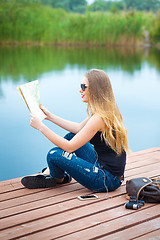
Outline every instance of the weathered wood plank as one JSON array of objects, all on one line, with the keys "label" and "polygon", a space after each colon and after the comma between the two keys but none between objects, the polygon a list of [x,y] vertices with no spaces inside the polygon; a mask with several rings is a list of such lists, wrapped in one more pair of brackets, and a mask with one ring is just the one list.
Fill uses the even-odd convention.
[{"label": "weathered wood plank", "polygon": [[130,156],[135,158],[136,157],[142,155],[144,156],[151,153],[152,154],[155,152],[160,151],[160,147],[154,147],[152,148],[143,150],[135,152],[130,152],[132,153],[128,154],[129,158]]},{"label": "weathered wood plank", "polygon": [[[82,230],[77,232],[73,232],[73,233],[68,235],[64,235],[64,236],[58,239],[65,240],[67,236],[67,240],[80,239],[88,239],[88,235],[90,240],[91,239],[98,239],[102,236],[107,236],[110,234],[120,231],[124,229],[133,227],[135,224],[137,225],[144,221],[148,221],[152,219],[154,217],[160,217],[159,208],[159,206],[153,206],[149,208],[141,208],[141,210],[135,211],[133,213],[132,209],[131,212],[126,209],[125,208],[127,214],[126,215],[119,218],[115,218],[115,219],[107,221],[108,213],[102,215],[104,216],[104,221],[100,222],[100,224]],[[51,230],[53,230],[52,234],[54,234],[54,229]],[[114,211],[114,215],[115,213],[117,211]],[[41,233],[40,237],[41,235],[42,237],[42,231]],[[85,227],[85,223],[84,221],[84,225]]]},{"label": "weathered wood plank", "polygon": [[[14,226],[18,224],[22,224],[26,222],[32,221],[40,218],[50,216],[54,216],[56,213],[59,214],[61,213],[60,209],[57,213],[56,209],[57,207],[61,209],[63,205],[65,206],[64,208],[66,211],[66,207],[67,203],[63,202],[65,203],[61,204],[57,203],[54,207],[54,204],[52,205],[41,208],[36,209],[31,211],[25,212],[20,215],[14,215],[10,217],[1,219],[0,222],[1,229],[9,228],[7,227],[10,226]],[[81,201],[77,199],[77,196],[79,195],[74,196],[75,200],[73,198],[73,201],[70,200],[69,204],[74,213],[76,212],[74,211],[81,211],[80,207],[81,208],[82,206],[85,210],[86,208],[85,215],[87,211],[92,212],[97,212],[99,208],[101,209],[106,208],[106,199],[104,194],[102,192],[103,196],[102,194],[103,197],[94,201]],[[111,196],[116,194],[116,191],[115,191],[108,196]],[[90,206],[94,208],[95,209],[91,209],[87,207]],[[117,192],[118,196],[120,191],[117,190],[118,194]],[[72,204],[76,205],[72,208]],[[112,202],[110,202],[110,207],[112,204]],[[83,213],[78,213],[81,214],[85,214]],[[61,218],[60,216],[60,220],[61,222]],[[75,202],[75,203],[72,202],[76,201]],[[125,197],[124,198],[126,201]],[[53,201],[54,203],[54,198]],[[71,214],[71,209],[70,212]],[[95,207],[96,205],[96,209]]]},{"label": "weathered wood plank", "polygon": [[127,171],[131,169],[137,168],[143,166],[152,165],[152,164],[160,162],[160,160],[157,156],[157,158],[153,158],[152,157],[152,162],[150,157],[149,157],[148,157],[144,159],[141,158],[139,161],[133,162],[129,162],[129,160],[126,164],[125,172],[126,171]]},{"label": "weathered wood plank", "polygon": [[[55,192],[55,189],[50,189],[46,191],[43,193],[41,192],[36,194],[36,199],[33,200],[33,196],[35,196],[35,193],[32,195],[23,196],[22,198],[19,198],[18,205],[16,199],[14,199],[7,201],[1,202],[1,208],[3,208],[3,210],[1,210],[1,217],[12,215],[15,213],[31,210],[38,207],[42,207],[48,204],[48,205],[56,201],[60,201],[63,197],[61,194],[65,194],[65,201],[72,199],[76,196],[83,194],[87,194],[91,191],[89,191],[81,186],[80,184],[78,189],[77,184],[73,186],[76,186],[76,190],[74,193],[72,192],[74,190],[72,186],[72,190],[70,193],[68,193],[70,189],[67,188],[70,186],[68,185],[63,186],[64,190],[64,192],[61,188],[60,193],[60,195],[56,196],[57,192]],[[121,194],[125,194],[125,188],[120,187],[115,193],[121,189]],[[147,174],[144,175],[143,173],[143,176],[152,177]],[[28,204],[26,205],[24,201],[24,199],[26,200]],[[159,170],[156,170],[156,173],[159,173]],[[67,194],[66,194],[66,190],[68,189]],[[30,208],[30,206],[33,206],[33,208]],[[79,192],[77,194],[77,191],[81,191]],[[72,196],[72,198],[70,197],[69,199],[69,196]],[[15,203],[17,205],[12,205]],[[40,203],[43,203],[41,206]],[[9,205],[7,208],[7,204]],[[124,182],[123,187],[125,184]],[[112,195],[110,192],[109,195],[110,193],[112,197]],[[45,196],[45,197],[43,196],[44,194]],[[54,194],[53,192],[54,190]],[[21,201],[22,199],[22,203]]]},{"label": "weathered wood plank", "polygon": [[155,231],[153,231],[151,232],[139,237],[137,237],[133,240],[160,240],[160,229],[159,229]]},{"label": "weathered wood plank", "polygon": [[[59,206],[53,206],[53,213],[55,208],[59,208],[62,212],[57,212],[46,218],[42,214],[41,219],[34,219],[36,218],[35,214],[32,214],[34,221],[30,219],[30,222],[27,222],[24,224],[21,223],[21,226],[19,226],[9,229],[10,237],[15,233],[23,234],[19,236],[32,232],[32,236],[35,231],[40,231],[44,230],[44,233],[48,240],[50,232],[52,237],[54,236],[54,238],[64,234],[65,229],[65,235],[67,231],[76,231],[86,228],[92,227],[97,225],[102,222],[126,215],[129,212],[124,208],[124,204],[126,201],[125,197],[117,197],[112,199],[106,200],[99,202],[92,203],[77,207],[72,209],[73,208],[68,209],[69,211],[65,211],[65,207],[64,209],[62,204],[60,209]],[[143,208],[147,208],[151,205],[148,205]],[[20,235],[14,235],[16,238]],[[41,210],[40,215],[43,210]],[[3,234],[3,239],[5,237]],[[11,227],[11,221],[10,224]],[[34,235],[37,236],[37,234]]]},{"label": "weathered wood plank", "polygon": [[40,191],[34,190],[25,189],[27,193],[19,197],[13,198],[0,202],[0,209],[3,209],[15,206],[19,206],[21,204],[26,204],[30,202],[38,201],[40,199],[44,199],[53,197],[57,195],[61,195],[66,193],[68,192],[72,192],[77,191],[83,189],[83,188],[80,184],[77,183],[73,184],[68,184],[67,187],[62,186],[54,188],[48,189],[44,189]]},{"label": "weathered wood plank", "polygon": [[152,163],[151,165],[143,166],[138,166],[140,167],[133,169],[129,169],[127,172],[126,170],[125,177],[133,176],[134,175],[141,174],[142,177],[143,175],[143,173],[147,173],[154,170],[160,169],[160,161],[158,164],[158,162],[156,163]]},{"label": "weathered wood plank", "polygon": [[147,204],[137,211],[125,209],[124,204],[127,201],[125,197],[126,190],[125,187],[126,180],[137,177],[151,177],[160,176],[160,148],[154,148],[130,154],[128,156],[125,175],[125,180],[120,188],[115,191],[108,194],[106,199],[106,193],[96,193],[100,198],[93,201],[81,201],[77,199],[77,195],[84,195],[92,192],[86,189],[74,180],[69,184],[50,189],[40,189],[30,190],[23,187],[20,182],[21,178],[13,179],[6,181],[0,182],[0,207],[1,211],[0,218],[0,225],[2,230],[0,233],[0,239],[41,239],[78,239],[123,239],[127,240],[132,239],[148,239],[144,237],[156,237],[160,230],[160,213],[158,204]]},{"label": "weathered wood plank", "polygon": [[[2,218],[18,214],[22,214],[24,212],[31,211],[35,209],[42,208],[48,206],[52,206],[56,204],[65,204],[65,210],[66,208],[69,200],[71,202],[71,206],[73,207],[77,206],[77,207],[88,204],[92,204],[95,202],[85,201],[79,201],[77,198],[77,196],[82,195],[84,195],[92,193],[92,192],[84,188],[81,190],[69,193],[65,193],[65,199],[62,195],[44,199],[39,199],[39,200],[35,202],[31,202],[23,205],[17,206],[11,208],[7,208],[3,210],[1,210],[1,216],[0,218]],[[125,186],[123,186],[121,187],[115,191],[107,194],[105,193],[95,193],[100,197],[95,201],[101,201],[107,198],[110,198],[124,195],[125,193]]]},{"label": "weathered wood plank", "polygon": [[[145,221],[145,218],[144,221],[145,222],[142,222],[135,226],[135,224],[133,227],[125,229],[109,235],[107,236],[107,240],[115,240],[113,239],[120,240],[125,239],[127,235],[127,239],[131,239],[138,240],[136,239],[143,240],[141,239],[147,240],[146,234],[144,237],[144,234],[152,232],[152,236],[151,240],[157,239],[155,238],[159,231],[159,240],[160,238],[160,217],[157,218],[155,218],[148,221]],[[100,240],[106,240],[106,236],[103,237],[98,239]],[[151,231],[155,231],[153,232]]]}]

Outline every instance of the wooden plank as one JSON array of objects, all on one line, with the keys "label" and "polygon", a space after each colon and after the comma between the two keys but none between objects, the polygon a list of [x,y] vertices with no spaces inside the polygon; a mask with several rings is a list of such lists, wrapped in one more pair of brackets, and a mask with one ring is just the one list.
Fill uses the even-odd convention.
[{"label": "wooden plank", "polygon": [[[61,188],[60,187],[58,188],[46,190],[41,190],[41,191],[37,193],[38,190],[32,190],[24,189],[26,190],[26,194],[24,193],[25,194],[21,197],[18,197],[18,203],[16,198],[12,198],[12,199],[1,202],[0,207],[0,209],[3,209],[8,208],[13,206],[17,206],[21,204],[24,204],[30,202],[30,196],[32,200],[31,201],[33,202],[40,199],[44,199],[46,198],[55,196],[57,192],[57,189]],[[58,194],[62,194],[69,191],[77,191],[83,188],[80,184],[76,183],[73,184],[75,185],[67,185],[67,189],[69,186],[69,190],[68,188],[67,190],[65,185],[64,188],[62,188],[60,193]],[[151,177],[158,176],[159,172],[159,169],[157,169],[146,173],[140,174],[133,175],[135,176],[133,177]],[[125,181],[129,179],[133,176],[131,176],[127,178],[126,177]],[[29,192],[29,193],[27,196],[27,192]],[[126,182],[122,183],[125,184],[125,183]]]},{"label": "wooden plank", "polygon": [[128,156],[127,154],[127,159],[126,163],[127,163],[130,162],[128,163],[136,162],[134,163],[141,161],[146,160],[144,159],[149,159],[150,157],[150,160],[159,158],[159,153],[160,155],[159,151],[157,151],[153,152],[147,153],[143,155],[139,155],[135,156],[134,155],[130,155]]},{"label": "wooden plank", "polygon": [[143,155],[143,156],[147,154],[152,153],[159,151],[160,151],[160,147],[154,147],[152,148],[151,148],[139,151],[135,152],[132,152],[128,154],[129,157],[133,157],[136,158],[138,156]]},{"label": "wooden plank", "polygon": [[[62,194],[64,194],[65,200],[66,201],[67,201],[74,198],[79,195],[90,194],[88,193],[92,192],[82,187],[78,182],[77,185],[79,185],[79,189],[76,185],[73,185],[77,187],[75,192],[69,192],[69,188],[66,195],[66,191],[69,185],[65,185],[63,186],[65,190],[63,193],[62,188],[60,191],[61,193],[59,196],[59,193],[56,197],[57,192],[53,194],[54,189],[50,189],[46,191],[45,192],[45,197],[43,197],[43,194],[39,193],[35,195],[36,194],[27,196],[29,195],[19,198],[18,204],[17,206],[17,201],[14,199],[10,201],[1,202],[1,209],[2,207],[1,214],[1,218],[4,217],[20,213],[28,211],[30,211],[39,207],[44,207],[48,205],[53,204],[60,202],[62,202],[63,195],[61,195]],[[114,193],[109,193],[109,196],[117,196],[117,195],[119,191],[121,195],[126,193],[125,185],[125,181],[130,178],[126,178],[126,179],[120,188],[113,192]],[[143,176],[151,177],[152,175],[149,176],[147,172],[147,175],[143,175]],[[33,196],[36,196],[36,199],[33,199]],[[156,170],[156,173],[160,171]],[[138,176],[142,176],[142,175],[138,175]]]},{"label": "wooden plank", "polygon": [[[21,214],[25,212],[31,211],[36,209],[43,208],[50,206],[52,206],[56,204],[61,204],[61,206],[65,204],[65,209],[67,208],[67,204],[69,200],[72,204],[72,207],[75,207],[75,203],[74,202],[75,198],[79,195],[84,195],[89,194],[92,192],[84,188],[82,190],[66,193],[64,195],[60,195],[43,199],[39,199],[38,201],[31,202],[10,208],[7,208],[3,210],[1,210],[1,214],[0,219],[6,217],[8,217],[14,215]],[[84,204],[85,204],[85,202],[81,202]],[[59,207],[58,210],[59,212]],[[56,208],[55,211],[56,213]]]},{"label": "wooden plank", "polygon": [[155,231],[153,231],[151,232],[139,237],[136,237],[135,240],[160,240],[160,229],[159,229]]},{"label": "wooden plank", "polygon": [[[27,200],[29,200],[27,202],[29,202],[31,205],[34,205],[35,204],[36,206],[35,201],[42,201],[43,199],[46,199],[46,202],[48,198],[52,197],[53,198],[53,193],[51,189],[48,191],[48,193],[46,194],[46,191],[45,191],[45,198],[42,197],[43,195],[42,194],[39,194],[39,198],[38,199],[36,194],[36,200],[33,201],[33,195],[29,196],[28,195],[23,197],[23,198],[21,198],[21,200],[24,200],[24,198],[26,198],[27,197]],[[15,202],[16,205],[15,206],[14,205],[11,205],[14,206],[14,207],[17,206],[20,209],[22,210],[22,208],[21,208],[21,204],[24,204],[24,202],[21,203],[20,201],[18,201],[19,206],[17,206],[17,201],[15,199],[13,199],[13,202]],[[11,207],[10,205],[10,201],[9,201],[9,206],[8,207],[6,206],[5,207],[7,207],[7,209],[6,209],[9,212]],[[1,205],[2,203],[7,203],[8,201],[5,201],[5,202],[1,202]],[[4,210],[3,212],[5,212],[4,205],[0,207],[3,207]],[[66,191],[66,186],[64,186]],[[50,194],[48,195],[48,193],[51,193],[51,195]],[[24,208],[27,207],[24,205]],[[125,193],[125,189],[123,193]],[[30,200],[30,198],[32,199]],[[32,202],[30,203],[30,201]],[[10,207],[9,209],[8,207]],[[77,189],[77,186],[76,189]],[[68,188],[68,186],[67,187]],[[61,193],[62,194],[62,192]],[[148,175],[147,175],[148,176]],[[73,190],[73,189],[72,189]],[[78,189],[79,190],[79,189]],[[68,199],[68,198],[67,198]],[[19,200],[20,200],[20,199]],[[15,209],[15,208],[14,209]],[[15,211],[16,211],[16,210]],[[17,211],[18,212],[18,211]],[[10,213],[11,213],[11,212]]]},{"label": "wooden plank", "polygon": [[21,183],[20,184],[20,180],[18,183],[14,183],[10,184],[12,183],[5,185],[1,185],[0,188],[0,194],[2,194],[6,192],[15,191],[13,190],[23,189],[23,187]]},{"label": "wooden plank", "polygon": [[[111,234],[107,236],[107,240],[114,240],[114,239],[118,240],[125,239],[127,235],[127,239],[132,239],[137,240],[137,237],[141,240],[143,235],[145,240],[147,239],[146,237],[146,233],[148,233],[152,232],[152,238],[153,236],[155,238],[159,231],[159,240],[160,238],[160,217],[158,217],[145,222],[145,220],[137,225],[135,227],[135,225],[129,228],[123,230],[123,229],[115,233]],[[100,240],[106,240],[106,236],[98,238]],[[157,230],[156,233],[157,232],[155,236],[155,231],[156,230]],[[151,239],[153,240],[154,238]],[[145,233],[145,237],[144,235]]]},{"label": "wooden plank", "polygon": [[1,200],[0,204],[1,212],[0,226],[3,229],[0,234],[0,239],[39,239],[83,239],[88,239],[88,235],[90,239],[115,239],[119,236],[123,239],[127,240],[132,239],[139,239],[152,233],[159,231],[160,219],[159,205],[155,204],[147,204],[137,211],[125,209],[124,204],[127,201],[125,197],[126,190],[125,187],[126,180],[137,177],[150,177],[159,176],[160,172],[159,173],[160,166],[159,162],[160,158],[160,148],[153,148],[143,151],[133,153],[128,156],[126,168],[126,177],[121,187],[115,191],[110,193],[106,197],[106,193],[99,193],[97,194],[100,198],[94,201],[79,201],[77,198],[78,195],[84,195],[90,193],[92,193],[75,181],[69,184],[50,189],[39,189],[31,190],[23,188],[20,182],[21,178],[0,182],[0,194]]},{"label": "wooden plank", "polygon": [[[81,231],[70,233],[72,234],[66,235],[62,235],[64,236],[57,238],[63,240],[68,239],[66,240],[81,239],[87,239],[89,235],[90,240],[91,239],[98,239],[102,236],[107,236],[107,240],[108,239],[108,235],[113,233],[117,231],[117,232],[122,230],[125,228],[131,228],[131,227],[140,223],[144,221],[148,221],[152,219],[154,217],[160,217],[160,213],[156,213],[159,212],[159,206],[153,206],[149,208],[142,208],[141,210],[135,211],[131,210],[131,213],[121,217],[113,219],[114,220],[109,220],[111,218],[106,211],[106,215],[104,214],[103,213],[104,219],[105,220],[96,225],[89,228],[82,229]],[[54,228],[52,228],[52,238],[54,233]],[[86,226],[86,221],[85,223],[83,218],[84,225],[82,226]],[[40,237],[44,236],[41,231]],[[97,217],[99,217],[99,214],[96,218],[97,222],[98,221]],[[115,210],[113,214],[116,214],[117,210],[116,212]],[[32,235],[32,239],[34,239],[34,235]],[[128,209],[126,211],[129,213]],[[39,240],[42,239],[41,237]],[[109,221],[107,221],[108,218]]]},{"label": "wooden plank", "polygon": [[[56,192],[58,195],[57,191],[60,187],[57,188],[46,190],[47,189],[39,190],[33,190],[25,189],[24,194],[20,197],[15,198],[14,199],[13,194],[11,199],[4,201],[2,201],[0,205],[0,209],[3,209],[8,208],[13,206],[17,206],[21,204],[25,204],[29,202],[30,202],[30,196],[32,200],[31,201],[33,202],[37,200],[55,196]],[[133,176],[126,177],[124,183],[122,184],[125,184],[126,180],[130,179],[133,177],[152,177],[159,176],[159,169],[157,169],[152,171],[143,173],[143,174],[140,173]],[[77,183],[69,187],[71,188],[67,190],[65,186],[65,189],[64,187],[60,194],[62,194],[66,192],[67,191],[77,191],[83,188],[81,185]],[[70,185],[67,185],[67,189],[68,187]],[[17,200],[18,198],[18,202]]]},{"label": "wooden plank", "polygon": [[[61,212],[54,214],[54,206],[53,208],[53,212],[52,216],[47,217],[43,216],[44,209],[38,212],[40,217],[41,215],[41,219],[36,218],[34,211],[31,217],[35,219],[30,219],[30,222],[28,222],[24,215],[25,220],[25,224],[22,224],[22,220],[17,219],[17,223],[21,225],[8,230],[7,232],[11,232],[9,236],[16,238],[25,235],[30,232],[34,233],[35,232],[44,230],[44,233],[48,239],[50,231],[52,236],[57,237],[64,234],[64,228],[65,230],[65,234],[67,230],[72,231],[80,230],[85,227],[85,228],[92,227],[102,222],[119,217],[120,217],[134,211],[126,211],[124,204],[127,200],[123,197],[116,197],[116,198],[100,201],[102,202],[96,202],[80,206],[77,207],[68,211]],[[8,218],[10,227],[12,223]],[[82,203],[77,198],[77,202]],[[4,235],[0,236],[6,239]],[[143,208],[148,208],[149,205]],[[1,226],[4,226],[2,221]],[[17,231],[19,235],[12,235],[17,234]],[[64,206],[62,204],[61,208]],[[5,233],[5,231],[2,232]]]},{"label": "wooden plank", "polygon": [[[26,222],[27,222],[44,217],[50,216],[54,216],[56,212],[57,214],[56,208],[60,206],[61,209],[63,205],[65,210],[67,209],[66,207],[67,203],[65,202],[60,204],[58,203],[54,205],[54,200],[53,198],[53,203],[52,205],[41,208],[41,207],[37,209],[30,211],[22,213],[19,217],[19,215],[14,215],[10,217],[4,218],[1,219],[0,222],[1,229],[6,229],[9,225],[10,227],[18,224],[22,224]],[[99,199],[95,200],[96,202],[96,203],[93,201],[81,201],[77,199],[79,193],[74,196],[75,205],[73,209],[73,211],[76,211],[75,207],[76,208],[77,208],[79,212],[80,207],[85,207],[87,208],[86,211],[90,211],[88,208],[89,205],[93,205],[96,204],[97,206],[94,210],[90,210],[96,212],[99,209],[104,208],[106,207],[104,202],[106,201],[106,197],[105,199],[106,194],[102,193],[100,194],[99,192],[98,196],[103,196]],[[116,189],[118,190],[113,192],[108,196],[113,196],[120,195],[118,194],[122,191],[120,189]],[[69,205],[71,204],[70,208],[72,209],[73,201],[70,200]],[[112,203],[113,202],[110,202],[110,207]],[[124,196],[125,202],[126,200]],[[98,206],[99,204],[99,208],[96,208],[98,207]],[[101,203],[101,204],[99,203],[100,201]],[[60,213],[59,210],[58,213]]]},{"label": "wooden plank", "polygon": [[68,192],[78,191],[79,190],[83,189],[83,188],[80,184],[76,183],[77,184],[69,184],[65,186],[62,187],[62,186],[54,188],[48,189],[43,190],[39,191],[36,189],[35,190],[25,189],[26,190],[26,194],[25,194],[20,197],[13,198],[13,196],[11,199],[0,202],[0,209],[4,209],[15,206],[18,206],[22,204],[26,204],[30,202],[38,201],[40,199],[44,199],[53,197],[57,195],[62,195]]},{"label": "wooden plank", "polygon": [[149,171],[145,172],[141,173],[141,172],[137,174],[137,173],[133,175],[127,176],[125,176],[125,180],[128,180],[132,178],[145,177],[151,178],[154,177],[159,177],[160,176],[160,172],[159,169],[152,170],[152,169]]},{"label": "wooden plank", "polygon": [[130,169],[138,168],[140,166],[152,165],[152,163],[156,163],[160,161],[160,160],[157,156],[157,158],[155,157],[151,159],[150,157],[145,157],[147,158],[143,159],[142,158],[138,161],[135,162],[135,161],[130,162],[129,160],[126,164],[125,172],[126,171]]},{"label": "wooden plank", "polygon": [[[14,213],[18,214],[18,212],[22,212],[34,209],[40,204],[40,208],[41,207],[45,206],[45,205],[53,203],[53,199],[54,197],[54,202],[59,201],[64,197],[61,194],[66,194],[66,193],[67,190],[67,195],[66,195],[65,196],[66,201],[69,200],[71,195],[73,196],[71,199],[75,197],[76,196],[86,194],[91,192],[84,188],[79,184],[77,183],[78,184],[74,185],[76,190],[73,194],[72,190],[71,193],[68,188],[68,191],[67,189],[69,185],[62,186],[64,187],[64,191],[60,190],[60,196],[59,196],[58,192],[55,192],[55,189],[50,189],[46,191],[45,192],[45,196],[44,198],[42,193],[35,194],[34,192],[34,195],[24,196],[21,198],[19,198],[18,205],[16,199],[12,199],[11,201],[7,201],[1,202],[1,208],[2,208],[1,212],[1,216],[4,217],[8,215],[13,215]],[[119,189],[114,192],[115,193],[117,194],[117,191],[121,191],[121,194],[125,194],[126,192],[126,188],[121,186]],[[148,175],[144,174],[143,176],[152,177],[147,174]],[[37,198],[33,200],[33,196]],[[160,171],[158,170],[156,170],[156,173]],[[123,185],[124,187],[125,185],[125,180]],[[139,175],[136,177],[141,176],[143,175]],[[32,206],[33,206],[33,208],[29,208]],[[76,186],[79,185],[79,188]],[[80,191],[78,194],[77,191]],[[41,206],[40,202],[41,203],[43,204]],[[126,180],[128,179],[130,178],[126,178]],[[56,191],[58,189],[57,187]],[[55,195],[58,194],[58,196]],[[74,190],[73,188],[71,189]],[[27,202],[27,207],[26,205]],[[54,190],[54,194],[53,192]]]},{"label": "wooden plank", "polygon": [[[0,194],[0,201],[9,200],[9,199],[13,199],[28,195],[33,194],[39,192],[43,195],[42,193],[45,193],[48,189],[57,191],[57,189],[59,189],[63,187],[62,185],[58,185],[54,188],[50,188],[36,189],[28,189],[23,187],[23,189],[19,189],[15,191],[8,192],[6,193]],[[68,183],[70,184],[67,184],[67,187],[71,186],[72,189],[72,183]]]},{"label": "wooden plank", "polygon": [[152,169],[152,171],[158,169],[160,169],[160,161],[158,164],[158,162],[156,163],[151,164],[153,165],[141,166],[139,168],[131,169],[125,172],[125,175],[126,177],[136,175],[140,173],[142,175],[144,174],[142,173],[150,172]]},{"label": "wooden plank", "polygon": [[1,181],[0,182],[0,186],[6,185],[18,182],[20,181],[21,177],[17,178],[7,180]]}]

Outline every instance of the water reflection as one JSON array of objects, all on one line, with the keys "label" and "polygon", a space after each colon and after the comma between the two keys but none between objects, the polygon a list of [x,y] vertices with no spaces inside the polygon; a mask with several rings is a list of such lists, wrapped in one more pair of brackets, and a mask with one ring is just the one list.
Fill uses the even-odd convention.
[{"label": "water reflection", "polygon": [[[54,146],[38,132],[29,126],[29,113],[24,104],[16,89],[17,85],[22,84],[28,81],[39,79],[40,85],[40,93],[42,102],[48,109],[62,117],[71,120],[81,122],[86,116],[86,106],[82,102],[78,91],[80,82],[85,72],[92,68],[99,68],[105,70],[110,77],[118,105],[124,118],[125,125],[128,131],[129,145],[132,151],[137,151],[148,148],[159,146],[159,140],[160,130],[159,126],[160,114],[160,79],[160,62],[159,57],[160,51],[156,49],[108,48],[88,48],[56,48],[50,47],[15,47],[0,48],[0,106],[1,110],[0,127],[1,141],[0,139],[1,153],[1,157],[0,180],[18,177],[37,172],[46,165],[45,158],[48,150]],[[66,132],[47,122],[46,124],[50,127],[57,133],[63,136]]]},{"label": "water reflection", "polygon": [[90,49],[83,48],[75,49],[75,48],[47,47],[10,47],[4,48],[0,47],[0,80],[6,80],[11,77],[12,81],[17,82],[23,78],[26,81],[30,81],[34,79],[38,79],[40,75],[46,72],[55,71],[59,71],[64,70],[67,65],[70,65],[70,67],[77,65],[78,68],[84,67],[88,69],[92,68],[109,69],[107,68],[116,69],[120,69],[127,72],[132,74],[136,70],[140,70],[143,62],[147,60],[149,64],[155,65],[157,69],[160,70],[160,60],[159,62],[160,51],[156,49],[150,49],[118,48],[88,48]]}]

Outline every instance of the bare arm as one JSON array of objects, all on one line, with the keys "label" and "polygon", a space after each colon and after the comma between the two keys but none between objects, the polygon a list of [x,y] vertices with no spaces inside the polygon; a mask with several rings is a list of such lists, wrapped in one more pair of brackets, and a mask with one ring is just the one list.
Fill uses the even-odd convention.
[{"label": "bare arm", "polygon": [[35,116],[32,113],[31,115],[31,126],[39,130],[45,136],[54,144],[59,147],[65,151],[70,152],[68,153],[73,152],[84,145],[85,144],[96,134],[96,132],[104,128],[104,123],[102,119],[98,116],[97,115],[93,115],[87,122],[81,130],[69,141],[60,136],[55,133],[44,124]]},{"label": "bare arm", "polygon": [[45,114],[46,115],[46,119],[50,121],[64,129],[68,131],[73,133],[77,133],[82,129],[89,119],[89,117],[88,117],[83,121],[80,123],[73,122],[68,120],[66,120],[53,114],[50,112],[45,108],[41,105],[40,106],[40,107]]},{"label": "bare arm", "polygon": [[77,133],[82,129],[87,122],[89,118],[88,116],[84,121],[83,121],[80,123],[73,122],[68,120],[66,120],[53,114],[51,114],[51,116],[50,121],[64,129],[68,131],[76,134]]}]

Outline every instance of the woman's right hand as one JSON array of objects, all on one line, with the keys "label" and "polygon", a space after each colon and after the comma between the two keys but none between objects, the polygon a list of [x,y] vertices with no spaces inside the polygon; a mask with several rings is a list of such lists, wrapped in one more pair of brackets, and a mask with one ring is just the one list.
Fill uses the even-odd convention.
[{"label": "woman's right hand", "polygon": [[50,113],[48,109],[47,110],[44,106],[43,107],[41,103],[39,106],[40,108],[46,116],[45,120],[46,118],[46,120],[50,120],[51,113]]}]

